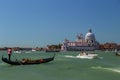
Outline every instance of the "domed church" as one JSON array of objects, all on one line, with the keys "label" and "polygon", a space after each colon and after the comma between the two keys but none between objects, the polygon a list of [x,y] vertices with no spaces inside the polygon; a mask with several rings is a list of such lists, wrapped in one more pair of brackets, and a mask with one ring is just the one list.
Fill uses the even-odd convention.
[{"label": "domed church", "polygon": [[83,34],[78,34],[76,37],[76,41],[72,42],[66,39],[64,41],[61,47],[61,50],[64,51],[92,51],[98,49],[99,49],[99,45],[98,40],[97,42],[94,34],[93,34],[91,29],[89,29],[86,35],[85,34],[85,38]]}]

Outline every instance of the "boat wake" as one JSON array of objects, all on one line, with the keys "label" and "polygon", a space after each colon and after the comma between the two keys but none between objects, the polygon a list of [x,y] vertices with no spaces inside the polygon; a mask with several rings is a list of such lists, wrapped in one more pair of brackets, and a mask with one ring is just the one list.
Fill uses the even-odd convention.
[{"label": "boat wake", "polygon": [[110,71],[120,73],[120,69],[110,68],[104,68],[99,66],[97,67],[92,67],[92,69],[101,69]]},{"label": "boat wake", "polygon": [[76,56],[66,55],[64,56],[67,58],[78,58]]},{"label": "boat wake", "polygon": [[98,57],[95,58],[99,59],[103,59],[103,57],[96,56]]},{"label": "boat wake", "polygon": [[79,57],[77,56],[65,55],[66,58],[75,58],[86,59],[93,59],[93,57],[89,57],[83,56]]},{"label": "boat wake", "polygon": [[7,63],[2,63],[4,62],[0,63],[0,66],[5,66],[6,64]]}]

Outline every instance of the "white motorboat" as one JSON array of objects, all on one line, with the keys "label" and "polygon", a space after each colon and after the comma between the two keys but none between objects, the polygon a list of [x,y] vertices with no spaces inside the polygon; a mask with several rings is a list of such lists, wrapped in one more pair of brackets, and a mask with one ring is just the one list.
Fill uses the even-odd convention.
[{"label": "white motorboat", "polygon": [[89,53],[81,53],[77,55],[77,56],[65,55],[65,57],[70,58],[75,58],[88,59],[93,59],[97,57],[98,55],[99,54]]},{"label": "white motorboat", "polygon": [[36,50],[37,49],[32,49],[32,52],[35,52]]},{"label": "white motorboat", "polygon": [[76,56],[78,58],[83,58],[84,60],[84,58],[88,59],[92,59],[98,56],[99,55],[91,53],[87,53],[83,52],[85,53],[81,53]]}]

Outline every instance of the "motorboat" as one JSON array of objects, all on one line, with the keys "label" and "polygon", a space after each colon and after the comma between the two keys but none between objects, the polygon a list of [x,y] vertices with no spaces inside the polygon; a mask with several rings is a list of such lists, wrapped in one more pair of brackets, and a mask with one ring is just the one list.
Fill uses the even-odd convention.
[{"label": "motorboat", "polygon": [[83,52],[79,54],[75,57],[80,58],[84,59],[84,58],[88,59],[92,59],[98,56],[98,54],[91,53],[87,53]]}]

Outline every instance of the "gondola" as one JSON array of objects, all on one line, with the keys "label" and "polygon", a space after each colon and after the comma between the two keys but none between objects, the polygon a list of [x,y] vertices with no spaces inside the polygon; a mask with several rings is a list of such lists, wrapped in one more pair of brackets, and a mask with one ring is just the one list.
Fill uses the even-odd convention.
[{"label": "gondola", "polygon": [[54,56],[50,58],[39,59],[35,60],[31,60],[21,61],[16,61],[18,60],[14,61],[10,60],[6,58],[5,59],[2,55],[2,61],[11,65],[30,65],[37,64],[46,63],[54,60],[55,54],[54,55]]}]

